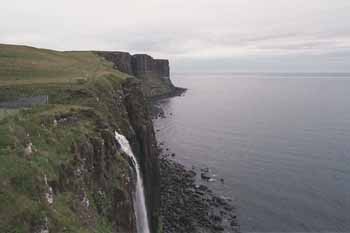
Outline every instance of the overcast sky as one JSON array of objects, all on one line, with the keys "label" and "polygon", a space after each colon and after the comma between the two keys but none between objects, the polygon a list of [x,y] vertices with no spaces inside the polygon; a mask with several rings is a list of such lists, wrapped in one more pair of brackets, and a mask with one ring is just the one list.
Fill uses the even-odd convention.
[{"label": "overcast sky", "polygon": [[1,0],[0,29],[0,43],[22,44],[61,50],[120,50],[135,53],[147,53],[157,57],[171,59],[172,70],[176,72],[189,71],[254,71],[350,72],[350,0],[123,0]]}]

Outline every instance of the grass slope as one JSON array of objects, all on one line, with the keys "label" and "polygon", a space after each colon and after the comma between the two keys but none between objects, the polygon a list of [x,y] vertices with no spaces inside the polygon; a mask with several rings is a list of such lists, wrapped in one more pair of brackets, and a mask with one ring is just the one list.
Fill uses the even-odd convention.
[{"label": "grass slope", "polygon": [[0,86],[8,86],[29,84],[68,83],[74,83],[85,80],[93,79],[110,74],[121,76],[125,76],[125,75],[113,69],[112,64],[109,63],[102,58],[89,51],[83,52],[61,52],[24,46],[8,45],[0,44]]},{"label": "grass slope", "polygon": [[[72,143],[78,143],[85,140],[86,135],[96,135],[100,131],[96,126],[96,122],[112,122],[113,127],[123,127],[123,118],[117,110],[111,111],[115,104],[113,99],[127,75],[113,69],[112,65],[92,52],[59,52],[22,46],[0,45],[0,101],[5,101],[27,96],[44,95],[49,95],[49,105],[37,107],[32,109],[0,110],[0,232],[28,233],[33,231],[32,226],[45,225],[45,217],[49,217],[50,232],[111,232],[110,223],[104,217],[94,230],[82,225],[72,207],[77,201],[73,199],[74,193],[68,192],[57,195],[54,205],[50,207],[42,201],[46,189],[44,175],[49,180],[56,180],[61,166],[73,163],[73,156],[70,150]],[[77,123],[55,127],[53,121],[63,115],[73,116],[78,119]],[[34,151],[30,157],[26,156],[24,152],[29,142],[33,143]],[[126,166],[125,161],[119,161],[120,167]]]}]

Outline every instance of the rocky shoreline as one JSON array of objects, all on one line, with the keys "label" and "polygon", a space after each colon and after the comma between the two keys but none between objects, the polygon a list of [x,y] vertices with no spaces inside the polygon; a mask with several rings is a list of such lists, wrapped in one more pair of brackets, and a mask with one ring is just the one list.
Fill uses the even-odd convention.
[{"label": "rocky shoreline", "polygon": [[156,101],[168,98],[170,98],[183,95],[187,90],[186,88],[178,87],[174,86],[172,91],[166,94],[158,95],[151,97],[150,98],[151,102],[156,102]]},{"label": "rocky shoreline", "polygon": [[216,196],[206,185],[199,185],[195,183],[196,172],[192,170],[188,170],[182,165],[166,157],[160,158],[161,190],[161,212],[163,228],[163,233],[185,233],[190,232],[197,233],[240,232],[239,225],[235,214],[235,210],[229,200]]},{"label": "rocky shoreline", "polygon": [[[222,232],[239,233],[240,229],[234,207],[231,203],[231,200],[217,196],[212,190],[205,185],[196,183],[197,174],[194,168],[190,170],[186,169],[183,165],[171,159],[176,156],[175,153],[170,153],[170,148],[164,148],[164,144],[162,141],[158,146],[161,155],[159,160],[160,168],[160,189],[161,203],[160,214],[163,233],[218,233]],[[152,117],[155,121],[158,118],[165,118],[166,115],[160,103],[162,99],[180,96],[188,89],[177,87],[175,91],[165,96],[158,96],[151,99],[151,109]],[[212,178],[208,168],[202,168],[197,176],[204,181],[209,182],[214,179]],[[224,182],[222,178],[220,182]]]},{"label": "rocky shoreline", "polygon": [[161,100],[163,100],[169,98],[182,96],[187,90],[186,88],[178,87],[174,87],[174,90],[171,92],[165,95],[161,95],[150,98],[149,97],[151,112],[152,119],[163,118],[165,118],[165,114],[160,104]]}]

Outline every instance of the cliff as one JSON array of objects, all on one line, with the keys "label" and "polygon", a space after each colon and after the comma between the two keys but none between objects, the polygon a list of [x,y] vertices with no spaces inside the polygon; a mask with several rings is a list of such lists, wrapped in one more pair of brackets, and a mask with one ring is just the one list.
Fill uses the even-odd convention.
[{"label": "cliff", "polygon": [[128,53],[122,52],[95,52],[99,55],[103,57],[114,64],[114,68],[128,74],[136,77],[142,81],[141,87],[143,91],[147,97],[158,97],[170,95],[181,90],[173,85],[170,79],[170,73],[169,62],[168,60],[154,59],[150,56],[145,54],[140,54],[132,55]]},{"label": "cliff", "polygon": [[137,80],[129,79],[124,85],[123,87],[125,95],[125,106],[132,131],[132,136],[129,137],[134,151],[140,161],[142,173],[144,178],[146,204],[147,204],[150,215],[150,224],[154,233],[158,227],[160,214],[160,174],[157,143],[155,136],[150,110],[149,109],[144,95],[141,88],[142,83]]},{"label": "cliff", "polygon": [[12,114],[7,114],[0,118],[0,232],[42,233],[71,232],[136,233],[136,226],[133,201],[133,193],[135,186],[134,168],[129,158],[121,149],[114,137],[115,130],[127,137],[140,164],[145,186],[146,203],[152,232],[159,232],[159,171],[158,150],[147,101],[143,91],[146,86],[141,79],[135,78],[113,69],[112,65],[92,52],[60,52],[48,50],[40,50],[28,47],[0,45],[0,101],[7,104],[18,103],[18,99],[29,101],[37,96],[44,96],[49,100],[29,108],[7,109]]}]

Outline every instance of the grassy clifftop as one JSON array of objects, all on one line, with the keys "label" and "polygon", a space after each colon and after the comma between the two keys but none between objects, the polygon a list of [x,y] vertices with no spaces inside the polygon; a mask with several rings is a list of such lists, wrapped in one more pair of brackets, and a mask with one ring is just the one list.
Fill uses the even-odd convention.
[{"label": "grassy clifftop", "polygon": [[0,86],[20,85],[31,84],[48,84],[75,83],[81,81],[99,78],[100,76],[113,75],[124,76],[126,75],[113,69],[112,65],[92,52],[62,52],[44,49],[39,49],[25,46],[9,45],[0,44]]},{"label": "grassy clifftop", "polygon": [[[0,232],[26,233],[33,232],[135,232],[131,190],[131,172],[127,157],[120,152],[113,136],[115,128],[126,135],[132,135],[129,113],[125,105],[125,96],[133,93],[126,94],[123,87],[129,76],[114,69],[113,65],[91,52],[59,52],[22,46],[0,45],[0,101],[11,101],[21,97],[44,95],[50,100],[47,105],[30,108],[0,111]],[[142,98],[136,97],[136,109],[142,111],[144,107]]]}]

